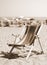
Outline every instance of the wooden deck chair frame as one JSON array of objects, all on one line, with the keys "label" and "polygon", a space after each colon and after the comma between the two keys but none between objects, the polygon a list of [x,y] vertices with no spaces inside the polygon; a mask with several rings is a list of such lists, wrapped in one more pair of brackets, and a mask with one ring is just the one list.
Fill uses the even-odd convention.
[{"label": "wooden deck chair frame", "polygon": [[[25,35],[26,37],[24,37],[25,38],[24,41],[22,42],[22,44],[8,44],[8,46],[12,46],[12,47],[9,53],[12,53],[13,50],[16,47],[16,48],[21,46],[25,47],[26,44],[28,45],[29,42],[29,45],[32,44],[33,41],[34,41],[35,37],[34,35],[37,35],[38,29],[39,29],[40,25],[37,25],[36,28],[33,34],[32,34],[32,32],[31,32],[31,26],[27,26],[27,29],[26,29],[26,35]],[[28,59],[29,56],[30,56],[30,55],[32,48],[30,49],[29,54],[28,54],[26,59]],[[43,50],[41,45],[40,45],[41,46],[41,50]],[[16,37],[14,43],[15,43],[16,40]],[[28,37],[30,35],[31,37]],[[31,36],[31,34],[33,35]],[[39,37],[38,40],[39,40]],[[30,34],[29,33],[30,33]],[[15,36],[15,35],[14,36]],[[28,38],[27,38],[28,37]],[[27,42],[28,41],[28,42]],[[21,43],[21,42],[20,42]]]}]

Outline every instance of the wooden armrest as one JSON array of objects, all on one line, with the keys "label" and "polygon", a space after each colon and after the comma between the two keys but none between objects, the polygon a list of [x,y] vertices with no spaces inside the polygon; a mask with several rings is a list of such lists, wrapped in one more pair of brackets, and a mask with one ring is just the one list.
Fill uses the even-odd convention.
[{"label": "wooden armrest", "polygon": [[25,47],[25,45],[13,44],[6,44],[9,46],[20,47],[21,46]]}]

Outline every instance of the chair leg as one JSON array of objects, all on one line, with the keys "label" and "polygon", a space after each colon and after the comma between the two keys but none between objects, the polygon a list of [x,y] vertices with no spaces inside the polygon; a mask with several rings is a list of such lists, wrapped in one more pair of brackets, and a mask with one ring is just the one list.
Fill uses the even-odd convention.
[{"label": "chair leg", "polygon": [[[20,35],[16,35],[16,36],[13,34],[11,35],[15,36],[14,45],[16,41],[16,38]],[[10,51],[9,53],[11,53],[13,50],[15,46],[13,46]]]},{"label": "chair leg", "polygon": [[37,37],[38,39],[39,44],[41,49],[41,53],[44,53],[41,43],[39,37]]},{"label": "chair leg", "polygon": [[31,53],[31,51],[32,51],[34,46],[33,45],[29,51],[28,56],[27,54],[26,61],[28,59]]},{"label": "chair leg", "polygon": [[14,47],[15,46],[13,46],[10,51],[9,53],[11,53],[13,51]]}]

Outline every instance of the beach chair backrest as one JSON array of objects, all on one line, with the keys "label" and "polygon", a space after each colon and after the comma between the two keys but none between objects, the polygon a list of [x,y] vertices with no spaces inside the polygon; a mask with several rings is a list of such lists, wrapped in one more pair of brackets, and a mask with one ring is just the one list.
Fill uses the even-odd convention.
[{"label": "beach chair backrest", "polygon": [[16,44],[20,44],[27,45],[33,44],[32,43],[34,40],[34,34],[36,34],[40,25],[33,25],[31,26],[27,26],[26,33],[21,41]]}]

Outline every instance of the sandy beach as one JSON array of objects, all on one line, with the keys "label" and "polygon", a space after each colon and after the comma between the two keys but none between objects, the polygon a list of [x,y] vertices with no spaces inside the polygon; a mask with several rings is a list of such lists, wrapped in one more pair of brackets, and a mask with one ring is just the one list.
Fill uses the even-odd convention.
[{"label": "sandy beach", "polygon": [[[40,54],[36,55],[35,53],[31,55],[28,59],[27,61],[26,58],[27,57],[17,56],[16,58],[16,54],[14,58],[9,59],[4,57],[1,53],[1,51],[8,52],[10,51],[11,47],[8,46],[7,43],[13,43],[15,38],[11,35],[14,34],[20,34],[20,32],[22,29],[23,28],[10,27],[11,28],[7,27],[0,27],[0,65],[47,65],[47,38],[46,33],[47,35],[47,26],[45,25],[43,25],[42,28],[38,33],[38,34],[40,38],[41,43],[44,53],[45,54]],[[34,43],[34,48],[32,49],[40,52],[41,52],[41,48],[40,48],[37,38]],[[16,53],[16,50],[18,49],[15,49],[12,51]],[[18,52],[17,51],[17,53],[18,53]],[[32,52],[31,51],[31,53],[32,53]]]}]

